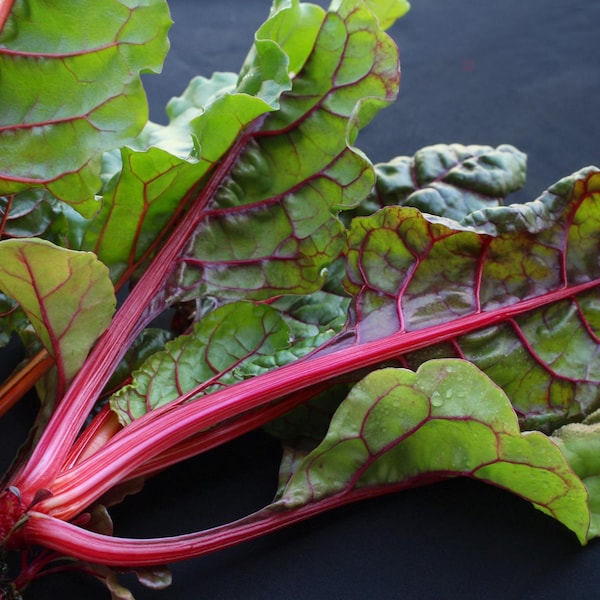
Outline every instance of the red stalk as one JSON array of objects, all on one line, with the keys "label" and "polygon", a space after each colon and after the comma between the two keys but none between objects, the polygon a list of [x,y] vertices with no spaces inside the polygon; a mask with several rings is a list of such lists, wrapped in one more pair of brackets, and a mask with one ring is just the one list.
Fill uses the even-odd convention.
[{"label": "red stalk", "polygon": [[568,298],[597,286],[600,282],[595,280],[580,285],[555,291],[489,312],[481,312],[417,331],[399,332],[382,339],[345,348],[335,352],[301,360],[182,405],[176,401],[144,415],[120,431],[94,455],[58,476],[49,486],[53,496],[40,502],[35,508],[70,519],[105,492],[118,483],[125,480],[145,463],[179,445],[183,445],[196,434],[247,412],[263,407],[280,398],[311,386],[314,381],[324,382],[356,370],[395,358],[402,354],[513,318],[527,311]]},{"label": "red stalk", "polygon": [[[190,208],[153,261],[152,266],[142,276],[115,316],[110,326],[96,344],[55,411],[33,451],[29,461],[12,483],[26,494],[33,490],[47,487],[60,470],[85,420],[118,363],[138,334],[155,315],[146,307],[152,307],[152,303],[176,265],[176,260],[204,216],[205,207],[221,182],[224,174],[228,172],[246,143],[249,134],[245,133],[236,142],[223,161],[215,169],[209,181],[195,199]],[[25,502],[32,500],[26,497]]]},{"label": "red stalk", "polygon": [[14,0],[0,0],[0,32],[2,31],[14,4]]},{"label": "red stalk", "polygon": [[276,503],[231,523],[194,533],[162,538],[137,539],[112,537],[85,530],[72,524],[37,511],[30,512],[27,527],[27,539],[34,543],[39,543],[60,553],[97,564],[134,567],[151,566],[194,558],[263,536],[327,511],[347,504],[439,480],[444,474],[431,474],[398,484],[364,488],[351,488],[334,495],[299,506],[288,506]]}]

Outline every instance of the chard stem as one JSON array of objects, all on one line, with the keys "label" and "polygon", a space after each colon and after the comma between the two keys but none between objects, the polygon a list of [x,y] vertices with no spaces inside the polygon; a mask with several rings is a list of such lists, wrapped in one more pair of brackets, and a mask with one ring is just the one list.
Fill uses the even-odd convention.
[{"label": "chard stem", "polygon": [[150,321],[157,316],[153,309],[153,302],[176,265],[176,260],[201,221],[208,203],[246,144],[251,127],[238,139],[223,161],[216,166],[209,180],[198,194],[195,185],[187,196],[196,195],[188,211],[183,217],[170,236],[117,312],[109,328],[100,338],[54,412],[32,453],[31,458],[13,483],[25,495],[38,489],[47,487],[61,469],[68,454],[87,417],[117,365],[137,336]]},{"label": "chard stem", "polygon": [[402,331],[374,341],[352,345],[297,361],[184,404],[175,401],[147,413],[120,431],[92,456],[57,477],[50,489],[54,495],[41,503],[38,508],[69,518],[75,508],[83,509],[85,502],[91,501],[153,459],[180,445],[185,449],[185,443],[195,435],[252,411],[260,409],[277,400],[310,387],[317,381],[323,383],[361,368],[372,366],[437,342],[441,342],[509,319],[529,310],[567,298],[596,286],[600,283],[596,280],[566,288],[488,312],[480,312],[416,331]]}]

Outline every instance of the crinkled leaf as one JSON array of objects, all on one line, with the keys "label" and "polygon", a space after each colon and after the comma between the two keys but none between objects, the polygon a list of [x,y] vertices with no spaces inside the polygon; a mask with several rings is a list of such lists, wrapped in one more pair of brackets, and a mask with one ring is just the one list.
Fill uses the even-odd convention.
[{"label": "crinkled leaf", "polygon": [[375,168],[377,177],[376,185],[372,193],[357,210],[357,214],[367,215],[384,206],[392,205],[413,206],[426,213],[430,213],[459,221],[467,215],[481,208],[500,205],[507,195],[520,189],[525,184],[526,170],[526,155],[512,146],[502,145],[497,147],[455,144],[447,145],[439,144],[418,150],[413,157],[399,156],[386,163],[377,164]]},{"label": "crinkled leaf", "polygon": [[[150,122],[131,148],[123,148],[119,158],[113,153],[105,157],[103,174],[106,184],[102,198],[102,209],[89,227],[84,240],[84,248],[94,251],[110,268],[113,281],[126,278],[159,241],[160,235],[189,198],[186,194],[211,171],[246,127],[261,115],[278,108],[281,93],[291,88],[291,70],[302,66],[323,19],[323,10],[317,6],[295,3],[291,6],[275,12],[256,34],[255,43],[239,75],[228,73],[215,73],[211,79],[195,77],[180,97],[172,99],[166,108],[170,123],[164,127]],[[120,244],[111,243],[119,238]]]},{"label": "crinkled leaf", "polygon": [[45,240],[33,239],[7,240],[0,242],[0,289],[20,304],[44,346],[54,358],[58,375],[58,389],[64,391],[65,386],[78,371],[92,345],[109,324],[116,304],[113,288],[108,277],[108,270],[93,254],[73,251],[55,246]]},{"label": "crinkled leaf", "polygon": [[279,502],[289,508],[320,501],[334,495],[359,494],[384,486],[400,488],[454,476],[466,476],[502,487],[530,501],[535,507],[552,516],[575,532],[581,542],[585,543],[589,522],[586,489],[571,469],[559,449],[541,432],[521,433],[516,416],[506,395],[490,380],[470,363],[452,358],[426,362],[416,373],[405,369],[384,369],[373,372],[355,386],[333,417],[329,431],[321,444],[306,456],[288,483]]},{"label": "crinkled leaf", "polygon": [[33,187],[45,187],[56,196],[77,206],[80,211],[90,213],[95,209],[89,201],[98,188],[101,152],[127,143],[138,134],[147,120],[147,101],[139,76],[142,71],[160,71],[168,46],[167,31],[171,23],[166,3],[162,0],[150,0],[123,2],[116,0],[84,0],[50,3],[33,0],[16,4],[0,36],[0,69],[2,73],[2,86],[0,90],[0,134],[3,150],[0,160],[0,192],[7,195]]},{"label": "crinkled leaf", "polygon": [[396,334],[410,337],[421,331],[420,352],[404,358],[410,366],[435,356],[458,356],[473,361],[507,392],[526,427],[552,427],[597,408],[600,398],[599,336],[600,316],[596,290],[600,277],[598,258],[600,235],[600,172],[591,167],[561,181],[532,203],[481,209],[463,219],[463,223],[423,213],[412,207],[387,207],[369,217],[354,219],[350,233],[346,287],[356,298],[357,323],[352,327],[358,344]]},{"label": "crinkled leaf", "polygon": [[164,351],[155,354],[135,372],[132,384],[125,387],[111,398],[111,405],[122,423],[126,424],[149,410],[159,407],[172,400],[183,396],[196,397],[240,380],[239,371],[245,363],[253,360],[258,356],[269,356],[289,345],[289,330],[276,310],[267,305],[255,305],[244,301],[223,306],[204,317],[194,328],[192,334],[181,336],[167,344]]},{"label": "crinkled leaf", "polygon": [[320,28],[312,51],[299,73],[294,77],[292,90],[281,95],[279,110],[270,113],[258,129],[245,135],[243,148],[213,197],[207,199],[206,216],[182,258],[182,267],[172,281],[169,295],[182,300],[208,295],[232,299],[262,299],[281,294],[307,294],[323,285],[326,273],[323,269],[337,257],[344,243],[342,224],[333,216],[336,211],[353,206],[362,200],[373,184],[372,168],[360,153],[351,148],[359,129],[367,124],[377,111],[394,98],[398,82],[397,49],[389,37],[380,30],[375,17],[362,2],[347,0],[336,13],[328,13]]},{"label": "crinkled leaf", "polygon": [[41,237],[58,245],[75,249],[80,249],[82,235],[87,223],[85,219],[67,204],[60,201],[43,189],[31,189],[20,193],[8,196],[0,197],[0,220],[2,224],[0,235],[3,238]]}]

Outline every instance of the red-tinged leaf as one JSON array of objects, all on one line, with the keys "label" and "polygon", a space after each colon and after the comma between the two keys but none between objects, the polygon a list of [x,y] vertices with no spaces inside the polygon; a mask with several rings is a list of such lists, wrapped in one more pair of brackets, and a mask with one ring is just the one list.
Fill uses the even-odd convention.
[{"label": "red-tinged leaf", "polygon": [[[274,12],[256,34],[255,42],[239,74],[217,72],[211,78],[195,77],[181,96],[171,99],[167,107],[169,124],[163,127],[150,122],[130,148],[123,148],[118,159],[115,152],[105,155],[103,175],[106,184],[102,193],[102,207],[86,231],[83,248],[94,251],[110,268],[113,281],[120,282],[128,278],[137,266],[151,254],[174,221],[185,208],[190,196],[188,190],[197,194],[202,185],[196,185],[208,176],[249,124],[263,115],[278,108],[281,94],[291,88],[291,76],[304,64],[324,17],[324,12],[320,7],[302,3],[295,3]],[[119,238],[119,245],[111,242]]]},{"label": "red-tinged leaf", "polygon": [[264,356],[271,356],[289,346],[289,329],[275,309],[267,305],[255,305],[244,301],[223,306],[212,312],[196,324],[192,332],[168,343],[164,351],[153,354],[133,375],[133,382],[111,397],[111,407],[117,413],[122,424],[126,424],[149,411],[176,399],[192,399],[243,379],[245,364]]},{"label": "red-tinged leaf", "polygon": [[410,366],[434,356],[461,356],[475,363],[506,391],[526,427],[551,427],[590,412],[600,403],[599,318],[597,295],[600,273],[597,258],[600,246],[600,172],[591,167],[561,181],[532,203],[477,210],[464,218],[462,224],[406,207],[388,207],[369,217],[355,219],[349,234],[347,289],[356,295],[357,322],[352,328],[358,344],[396,334],[432,333],[425,350],[402,358]]},{"label": "red-tinged leaf", "polygon": [[555,518],[576,533],[581,543],[585,543],[590,519],[585,488],[554,443],[541,432],[521,433],[516,415],[503,391],[469,362],[453,359],[442,359],[424,363],[416,373],[405,369],[381,369],[370,374],[356,385],[334,415],[328,433],[320,445],[303,459],[276,503],[290,509],[310,504],[344,502],[353,496],[364,497],[375,494],[382,489],[399,489],[456,476],[470,477],[505,488],[526,499],[543,512]]},{"label": "red-tinged leaf", "polygon": [[109,324],[116,302],[106,267],[92,254],[72,251],[55,246],[44,240],[27,239],[23,240],[7,240],[0,242],[0,289],[18,302],[30,321],[44,346],[54,358],[57,369],[57,389],[60,396],[85,359],[92,345]]},{"label": "red-tinged leaf", "polygon": [[326,273],[324,269],[337,257],[344,244],[344,229],[334,213],[354,206],[364,198],[374,183],[374,176],[369,162],[352,147],[359,130],[369,122],[376,112],[395,97],[399,78],[397,49],[391,39],[379,29],[376,18],[362,2],[347,1],[326,16],[318,32],[312,53],[294,79],[292,90],[281,95],[278,110],[268,114],[258,129],[246,135],[244,147],[214,195],[207,202],[206,215],[181,259],[182,266],[171,282],[168,296],[185,300],[200,296],[213,296],[230,299],[265,299],[275,295],[311,293],[323,285]]}]

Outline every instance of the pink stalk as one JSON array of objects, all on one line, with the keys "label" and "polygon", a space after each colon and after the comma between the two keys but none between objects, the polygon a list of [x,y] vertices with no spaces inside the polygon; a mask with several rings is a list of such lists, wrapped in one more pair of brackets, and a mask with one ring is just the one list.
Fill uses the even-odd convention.
[{"label": "pink stalk", "polygon": [[440,473],[420,477],[394,485],[348,489],[334,495],[299,506],[287,506],[283,503],[276,503],[234,522],[199,532],[169,537],[141,539],[122,538],[99,534],[37,511],[30,511],[26,529],[26,539],[33,544],[39,544],[65,555],[98,564],[131,567],[153,566],[197,557],[263,536],[327,511],[347,504],[439,480],[448,474]]},{"label": "pink stalk", "polygon": [[12,484],[25,492],[47,487],[59,471],[90,411],[117,365],[138,334],[155,315],[148,309],[177,264],[176,260],[204,216],[205,207],[221,182],[224,174],[228,173],[248,139],[248,132],[238,139],[223,162],[216,167],[211,178],[153,261],[152,267],[145,272],[115,316],[110,326],[97,343],[56,409],[33,451],[29,461]]},{"label": "pink stalk", "polygon": [[402,354],[453,338],[481,328],[494,325],[533,309],[571,297],[599,285],[599,279],[575,286],[558,290],[489,312],[481,312],[417,331],[395,333],[385,338],[345,348],[331,353],[297,361],[183,405],[169,404],[144,415],[120,431],[95,454],[57,477],[49,488],[53,496],[42,501],[35,508],[69,519],[73,517],[88,504],[156,456],[163,454],[201,431],[211,428],[248,411],[254,410],[311,385],[315,381],[327,381],[355,370],[395,358]]},{"label": "pink stalk", "polygon": [[1,32],[12,9],[15,0],[0,0],[0,32]]}]

